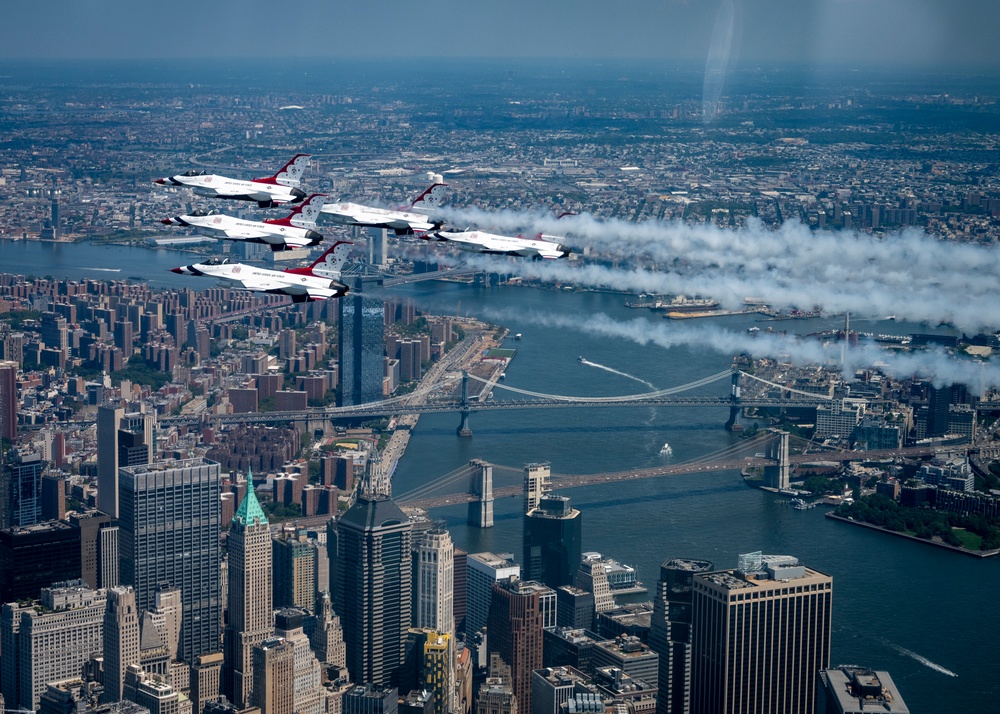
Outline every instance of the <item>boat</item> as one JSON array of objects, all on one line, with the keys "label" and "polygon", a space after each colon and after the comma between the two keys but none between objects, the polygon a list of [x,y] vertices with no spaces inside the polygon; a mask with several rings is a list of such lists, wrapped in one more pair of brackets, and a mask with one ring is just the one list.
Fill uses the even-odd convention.
[{"label": "boat", "polygon": [[582,363],[586,361],[584,357],[581,355],[582,356],[578,356],[577,361]]},{"label": "boat", "polygon": [[747,328],[747,332],[752,334],[760,331],[760,328],[756,326],[751,326],[753,327]]},{"label": "boat", "polygon": [[522,333],[517,333],[514,335],[514,339],[517,340],[521,340],[522,338]]},{"label": "boat", "polygon": [[659,453],[661,457],[665,457],[670,458],[673,454],[672,448],[668,443],[664,443]]},{"label": "boat", "polygon": [[792,498],[791,501],[791,505],[793,509],[800,510],[805,510],[813,507],[817,504],[808,502],[800,498]]}]

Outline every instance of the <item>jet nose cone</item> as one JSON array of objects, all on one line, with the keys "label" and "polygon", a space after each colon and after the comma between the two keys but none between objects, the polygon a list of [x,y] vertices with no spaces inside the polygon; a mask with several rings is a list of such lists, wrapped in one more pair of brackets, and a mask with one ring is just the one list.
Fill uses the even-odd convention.
[{"label": "jet nose cone", "polygon": [[172,269],[169,270],[172,272],[178,274],[184,274],[184,269],[180,267],[176,267]]},{"label": "jet nose cone", "polygon": [[167,218],[159,220],[161,223],[166,225],[170,225],[173,223],[172,219]]},{"label": "jet nose cone", "polygon": [[163,178],[159,178],[154,181],[155,184],[161,185],[165,185],[167,180]]}]

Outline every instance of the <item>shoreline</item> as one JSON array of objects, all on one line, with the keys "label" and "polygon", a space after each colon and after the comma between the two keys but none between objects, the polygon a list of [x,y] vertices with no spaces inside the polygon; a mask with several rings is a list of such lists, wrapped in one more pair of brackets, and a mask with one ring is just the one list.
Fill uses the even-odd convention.
[{"label": "shoreline", "polygon": [[839,516],[832,512],[824,513],[825,517],[831,519],[852,525],[860,526],[913,541],[949,550],[958,553],[982,559],[988,558],[1000,555],[1000,549],[985,551],[975,551],[960,547],[953,546],[942,542],[924,539],[905,533],[889,530],[879,526]]}]

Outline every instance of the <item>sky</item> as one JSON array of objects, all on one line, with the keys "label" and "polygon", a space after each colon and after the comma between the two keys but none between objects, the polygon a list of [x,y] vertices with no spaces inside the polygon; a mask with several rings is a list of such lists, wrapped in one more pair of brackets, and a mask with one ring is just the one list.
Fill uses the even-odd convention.
[{"label": "sky", "polygon": [[831,63],[863,66],[1000,69],[1000,45],[994,39],[1000,23],[1000,0],[616,0],[358,0],[349,3],[332,0],[171,0],[147,3],[130,0],[47,0],[43,2],[10,1],[5,4],[0,31],[0,59],[48,59],[270,57],[420,58],[424,57],[579,58],[653,59],[739,63],[792,62],[819,66]]}]

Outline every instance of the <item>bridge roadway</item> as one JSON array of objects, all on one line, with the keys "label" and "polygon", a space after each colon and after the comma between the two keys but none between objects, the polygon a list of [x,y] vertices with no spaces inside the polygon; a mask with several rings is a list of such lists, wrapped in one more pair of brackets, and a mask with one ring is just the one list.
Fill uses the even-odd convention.
[{"label": "bridge roadway", "polygon": [[[680,407],[801,408],[817,407],[821,400],[743,399],[736,401],[728,397],[668,397],[645,399],[576,399],[490,400],[483,402],[470,402],[466,405],[455,401],[412,404],[401,402],[380,402],[350,407],[319,407],[302,410],[246,413],[223,415],[208,415],[209,420],[218,424],[265,423],[360,417],[364,418],[406,414],[482,412],[530,409],[592,408],[609,407]],[[194,424],[200,421],[204,415],[161,417],[157,422],[164,425]]]},{"label": "bridge roadway", "polygon": [[[693,461],[677,465],[611,472],[577,475],[564,475],[552,474],[551,481],[553,490],[558,490],[583,486],[677,475],[740,469],[749,467],[774,466],[776,462],[769,459],[742,457],[744,458],[716,461]],[[800,464],[827,461],[845,462],[850,461],[874,461],[897,457],[914,457],[931,455],[943,449],[924,447],[906,447],[899,450],[822,452],[795,455],[788,458],[791,464]],[[410,501],[402,501],[401,505],[427,509],[476,501],[477,496],[467,493],[453,493]],[[506,497],[520,497],[523,493],[523,485],[517,485],[493,488],[494,499]]]}]

